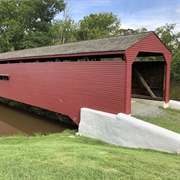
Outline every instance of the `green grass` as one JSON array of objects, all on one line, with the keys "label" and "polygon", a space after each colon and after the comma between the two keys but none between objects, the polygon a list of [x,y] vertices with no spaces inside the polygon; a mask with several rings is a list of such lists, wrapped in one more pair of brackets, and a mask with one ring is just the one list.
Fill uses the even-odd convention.
[{"label": "green grass", "polygon": [[180,133],[180,110],[178,110],[167,108],[168,109],[161,108],[162,112],[161,114],[156,117],[150,117],[134,116],[136,117],[147,122],[160,126],[167,129],[171,130],[175,132]]},{"label": "green grass", "polygon": [[167,180],[165,179],[176,180],[180,175],[179,167],[180,157],[179,155],[159,152],[150,150],[134,149],[112,146],[103,142],[80,136],[75,136],[75,131],[65,131],[64,133],[45,136],[38,135],[33,137],[18,136],[12,137],[0,137],[0,179],[3,180],[47,180],[64,180],[62,179],[71,180],[110,180],[122,179],[129,180],[127,179],[148,180]]}]

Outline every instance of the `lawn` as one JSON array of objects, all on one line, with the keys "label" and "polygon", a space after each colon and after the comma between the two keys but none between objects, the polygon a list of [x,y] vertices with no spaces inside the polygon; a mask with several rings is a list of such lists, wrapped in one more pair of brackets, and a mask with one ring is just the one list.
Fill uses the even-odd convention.
[{"label": "lawn", "polygon": [[65,131],[64,133],[45,136],[38,135],[31,137],[22,136],[8,137],[0,137],[0,180],[33,180],[37,179],[44,180],[61,180],[65,179],[70,180],[98,180],[135,179],[146,180],[154,179],[163,180],[167,179],[176,180],[180,177],[179,164],[180,160],[180,156],[176,154],[172,154],[149,150],[124,148],[110,145],[100,141],[80,136],[75,136],[75,131]]},{"label": "lawn", "polygon": [[154,116],[152,117],[146,116],[148,117],[144,116],[134,116],[137,118],[145,121],[162,127],[173,131],[179,133],[180,133],[180,110],[177,110],[168,108],[166,109],[158,107],[162,110],[162,113],[159,115],[155,117]]}]

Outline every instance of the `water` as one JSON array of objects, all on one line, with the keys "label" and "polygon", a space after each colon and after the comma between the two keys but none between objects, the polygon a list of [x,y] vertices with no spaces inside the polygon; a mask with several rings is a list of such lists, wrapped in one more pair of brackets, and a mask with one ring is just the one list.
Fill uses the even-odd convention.
[{"label": "water", "polygon": [[0,104],[0,135],[13,135],[21,133],[22,134],[33,135],[37,133],[45,134],[54,133],[59,133],[65,130],[66,129],[74,129],[78,127],[69,124],[63,123],[57,120],[50,119],[33,114],[16,108],[8,106],[9,105]]},{"label": "water", "polygon": [[173,82],[172,84],[171,82],[170,89],[170,99],[180,101],[180,82]]},{"label": "water", "polygon": [[[0,103],[0,136],[5,135],[13,135],[18,134],[20,133],[29,135],[33,135],[37,133],[45,134],[54,133],[59,133],[65,130],[66,129],[77,129],[77,126],[75,126],[60,122],[60,121],[47,118],[39,116],[29,112],[25,111],[6,105]],[[175,83],[171,83],[170,90],[170,99],[176,100],[180,101],[180,82],[173,82]]]}]

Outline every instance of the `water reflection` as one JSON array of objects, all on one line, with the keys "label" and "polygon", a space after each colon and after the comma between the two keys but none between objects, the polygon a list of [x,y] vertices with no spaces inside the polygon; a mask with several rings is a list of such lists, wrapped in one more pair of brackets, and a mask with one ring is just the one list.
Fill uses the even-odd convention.
[{"label": "water reflection", "polygon": [[36,133],[46,134],[53,133],[58,133],[63,131],[66,129],[76,129],[77,127],[75,126],[60,122],[57,120],[55,120],[39,116],[13,107],[7,106],[9,105],[0,104],[0,135],[4,135],[9,133],[10,135],[15,134],[20,132],[23,133],[30,135],[34,135]]}]

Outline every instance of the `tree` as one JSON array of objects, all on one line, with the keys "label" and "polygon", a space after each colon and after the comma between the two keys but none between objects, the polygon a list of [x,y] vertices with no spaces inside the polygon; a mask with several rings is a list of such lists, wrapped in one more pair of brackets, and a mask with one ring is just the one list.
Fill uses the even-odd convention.
[{"label": "tree", "polygon": [[180,50],[178,51],[174,54],[173,59],[171,65],[171,76],[173,80],[180,81]]},{"label": "tree", "polygon": [[98,38],[113,36],[118,35],[120,26],[120,21],[117,17],[117,16],[112,13],[101,13],[97,14],[90,14],[89,16],[85,16],[84,19],[79,21],[78,35],[78,39],[81,40],[91,39]]},{"label": "tree", "polygon": [[176,24],[165,24],[165,25],[156,29],[156,33],[161,39],[166,46],[172,51],[173,55],[173,57],[171,65],[171,78],[174,80],[180,80],[180,32],[175,33],[174,31]]},{"label": "tree", "polygon": [[174,31],[176,24],[165,24],[164,26],[160,27],[158,27],[155,31],[156,33],[167,47],[173,52],[175,51],[180,44],[180,34],[178,33],[174,33]]},{"label": "tree", "polygon": [[53,22],[52,30],[53,34],[53,38],[54,44],[61,44],[76,41],[77,39],[77,25],[73,19],[71,17],[71,13],[70,15],[69,9],[66,8],[64,11],[63,18],[62,20],[57,20]]},{"label": "tree", "polygon": [[131,28],[127,29],[121,29],[119,30],[119,34],[124,35],[135,34],[136,33],[147,32],[148,30],[147,29],[143,27],[144,28],[133,30],[135,29],[129,29]]},{"label": "tree", "polygon": [[64,0],[28,0],[24,1],[20,0],[0,0],[0,50],[1,52],[21,49],[40,46],[52,44],[52,34],[50,34],[51,23],[54,18],[56,14],[64,10],[65,6]]}]

